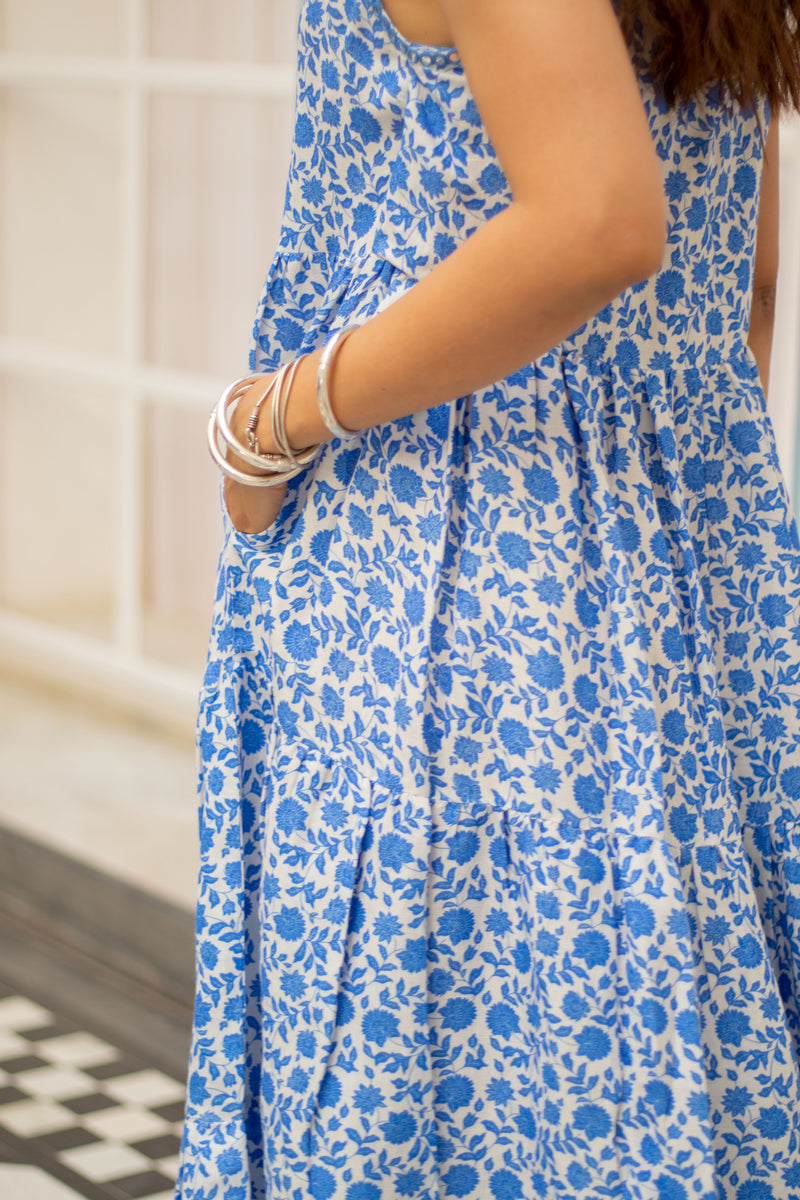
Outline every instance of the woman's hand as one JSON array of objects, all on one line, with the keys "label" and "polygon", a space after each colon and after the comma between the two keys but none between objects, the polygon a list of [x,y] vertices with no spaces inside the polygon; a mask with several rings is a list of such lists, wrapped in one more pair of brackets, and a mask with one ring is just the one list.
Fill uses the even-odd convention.
[{"label": "woman's hand", "polygon": [[[330,439],[330,434],[320,419],[316,399],[316,374],[319,358],[317,353],[303,358],[294,376],[287,417],[287,433],[291,447],[298,451]],[[230,518],[236,529],[245,533],[262,533],[273,523],[281,509],[287,488],[286,483],[270,488],[259,488],[238,483],[226,477],[224,496]],[[247,427],[255,405],[265,389],[277,377],[277,373],[254,376],[252,385],[241,397],[229,418],[230,429],[238,441],[247,446]],[[261,407],[255,431],[260,453],[278,453],[279,449],[272,439],[269,410],[275,396],[274,391]],[[255,474],[255,469],[228,448],[226,458],[232,465],[249,474]]]},{"label": "woman's hand", "polygon": [[[224,487],[225,502],[231,522],[239,532],[255,534],[264,532],[277,518],[286,495],[287,484],[283,483],[273,488],[261,488],[244,485],[226,476]],[[255,404],[268,382],[268,378],[260,375],[253,378],[253,384],[241,398],[229,418],[230,429],[238,441],[247,446],[247,425]],[[263,407],[256,431],[261,452],[275,452],[277,448],[270,443],[269,421],[264,419],[264,410],[269,404],[269,399]],[[236,455],[233,450],[227,448],[226,456],[228,463],[249,474],[255,474],[254,468]]]},{"label": "woman's hand", "polygon": [[224,484],[224,493],[225,503],[231,522],[239,532],[251,534],[264,533],[275,520],[280,512],[286,495],[287,486],[285,482],[273,488],[257,489],[240,484],[226,477]]},{"label": "woman's hand", "polygon": [[[277,377],[277,372],[270,374],[253,375],[250,387],[240,398],[233,411],[229,415],[229,424],[232,432],[238,441],[247,446],[247,426],[256,403],[267,387],[274,383]],[[271,444],[268,414],[269,406],[274,396],[274,391],[261,407],[256,433],[261,453],[276,452],[277,448]],[[227,458],[235,466],[250,473],[255,473],[254,468],[241,460],[229,448]]]}]

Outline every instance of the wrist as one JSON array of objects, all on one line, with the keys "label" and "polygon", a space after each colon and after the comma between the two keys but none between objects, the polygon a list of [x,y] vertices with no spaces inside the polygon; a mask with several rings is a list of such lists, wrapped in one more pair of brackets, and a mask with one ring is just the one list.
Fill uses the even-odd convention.
[{"label": "wrist", "polygon": [[301,450],[309,446],[328,441],[331,437],[320,416],[317,401],[316,381],[321,352],[317,351],[305,357],[298,368],[286,415],[286,431],[290,444],[294,450]]}]

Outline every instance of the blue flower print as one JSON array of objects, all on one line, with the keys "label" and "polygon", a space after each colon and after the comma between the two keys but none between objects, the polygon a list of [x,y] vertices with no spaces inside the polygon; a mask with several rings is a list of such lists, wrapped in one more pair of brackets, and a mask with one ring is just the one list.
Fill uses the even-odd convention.
[{"label": "blue flower print", "polygon": [[531,744],[529,732],[523,723],[514,719],[508,718],[500,722],[499,729],[499,735],[504,747],[509,753],[522,756]]},{"label": "blue flower print", "polygon": [[304,829],[306,824],[306,812],[301,804],[287,797],[279,805],[276,812],[276,824],[283,833],[288,834]]},{"label": "blue flower print", "polygon": [[576,802],[583,812],[592,815],[600,814],[603,810],[605,797],[603,791],[591,776],[581,775],[576,778],[573,786],[574,796]]},{"label": "blue flower print", "polygon": [[380,862],[384,867],[397,871],[401,870],[412,858],[412,851],[408,841],[399,834],[391,833],[385,833],[380,840],[379,847]]},{"label": "blue flower print", "polygon": [[516,1013],[508,1004],[498,1003],[487,1012],[487,1024],[492,1033],[503,1038],[507,1038],[519,1032],[519,1020]]},{"label": "blue flower print", "polygon": [[782,1139],[789,1130],[790,1122],[783,1107],[773,1106],[762,1110],[755,1123],[756,1127],[764,1139],[777,1140]]},{"label": "blue flower print", "polygon": [[575,601],[576,610],[578,618],[582,626],[586,629],[592,629],[597,626],[599,619],[599,605],[595,603],[590,599],[586,589],[579,589],[576,594]]},{"label": "blue flower print", "polygon": [[610,1127],[610,1118],[606,1110],[597,1104],[586,1104],[578,1107],[575,1113],[574,1124],[576,1129],[580,1130],[592,1141],[606,1136]]},{"label": "blue flower print", "polygon": [[783,771],[780,776],[780,782],[781,786],[788,796],[794,799],[800,798],[800,766],[790,767]]},{"label": "blue flower print", "polygon": [[296,941],[302,938],[305,932],[305,921],[300,910],[295,908],[284,908],[276,914],[275,921],[276,930],[284,940]]},{"label": "blue flower print", "polygon": [[470,1079],[461,1075],[453,1075],[441,1080],[436,1090],[436,1103],[445,1107],[451,1114],[466,1106],[471,1102],[474,1091],[474,1085]]},{"label": "blue flower print", "polygon": [[606,1057],[611,1052],[611,1042],[607,1032],[596,1026],[587,1026],[577,1035],[576,1046],[578,1054],[592,1061],[597,1061]]},{"label": "blue flower print", "polygon": [[[767,110],[760,98],[753,112],[709,87],[690,104],[672,109],[641,74],[641,94],[666,183],[668,240],[662,268],[612,301],[557,347],[475,394],[329,442],[290,484],[278,520],[259,535],[225,526],[198,724],[200,784],[196,1003],[177,1200],[451,1198],[490,1200],[631,1195],[647,1200],[780,1200],[800,1189],[793,1175],[800,1137],[800,820],[800,545],[756,368],[746,347]],[[510,189],[456,54],[423,51],[399,37],[378,0],[303,0],[300,7],[296,112],[284,220],[254,320],[249,369],[269,373],[394,304],[510,203]]]},{"label": "blue flower print", "polygon": [[309,1195],[315,1200],[330,1200],[336,1190],[336,1182],[334,1176],[327,1168],[315,1166],[310,1168],[308,1179],[308,1185]]},{"label": "blue flower print", "polygon": [[395,1184],[397,1194],[400,1196],[413,1196],[418,1193],[423,1182],[424,1178],[420,1170],[414,1169],[397,1177]]},{"label": "blue flower print", "polygon": [[504,561],[509,567],[523,569],[527,568],[532,556],[529,540],[522,535],[511,532],[500,533],[497,540],[498,550]]},{"label": "blue flower print", "polygon": [[734,956],[739,964],[744,967],[754,967],[759,965],[763,959],[763,954],[760,946],[756,938],[749,934],[739,939],[739,943],[734,952]]},{"label": "blue flower print", "polygon": [[540,650],[537,654],[528,657],[528,671],[532,680],[547,690],[551,690],[561,687],[565,678],[565,672],[559,657],[544,650]]},{"label": "blue flower print", "polygon": [[742,455],[749,455],[757,452],[761,441],[761,436],[757,424],[751,420],[734,422],[730,427],[728,433],[731,444],[736,452]]},{"label": "blue flower print", "polygon": [[382,683],[392,686],[397,683],[399,677],[400,665],[396,655],[390,648],[378,646],[373,649],[371,657],[372,665],[378,680]]},{"label": "blue flower print", "polygon": [[767,627],[771,629],[776,628],[785,623],[790,611],[790,605],[785,596],[777,594],[765,597],[760,601],[758,607],[760,616]]},{"label": "blue flower print", "polygon": [[651,908],[641,900],[631,899],[625,903],[625,916],[627,925],[634,937],[648,937],[653,933],[655,926],[655,917]]},{"label": "blue flower print", "polygon": [[688,191],[689,185],[688,177],[684,171],[673,171],[667,175],[665,183],[665,190],[668,198],[672,201],[679,201],[684,195]]},{"label": "blue flower print", "polygon": [[716,1020],[716,1031],[722,1045],[729,1044],[739,1047],[744,1039],[752,1032],[750,1021],[746,1013],[739,1010],[729,1008],[720,1013]]},{"label": "blue flower print", "polygon": [[610,951],[610,945],[604,934],[596,931],[587,931],[582,933],[575,939],[574,950],[575,956],[584,960],[589,967],[603,965],[607,962]]},{"label": "blue flower print", "polygon": [[434,254],[437,262],[449,256],[457,248],[457,244],[454,238],[449,235],[443,233],[439,233],[435,236],[434,243]]},{"label": "blue flower print", "polygon": [[383,1135],[390,1144],[400,1145],[408,1141],[415,1136],[417,1129],[417,1121],[411,1113],[403,1112],[393,1112],[381,1128]]},{"label": "blue flower print", "polygon": [[642,1024],[645,1029],[657,1034],[661,1033],[665,1030],[667,1023],[667,1016],[663,1005],[655,1000],[644,998],[638,1006]]},{"label": "blue flower print", "polygon": [[464,1030],[474,1023],[477,1013],[474,1003],[467,998],[454,998],[447,1001],[441,1011],[440,1015],[443,1028],[455,1031]]},{"label": "blue flower print", "polygon": [[475,1168],[466,1164],[458,1164],[449,1168],[443,1177],[445,1185],[445,1196],[460,1197],[465,1197],[473,1193],[478,1185],[479,1177]]},{"label": "blue flower print", "polygon": [[662,1175],[657,1178],[656,1183],[658,1200],[688,1200],[688,1196],[686,1188],[679,1180]]},{"label": "blue flower print", "polygon": [[[281,990],[286,997],[295,1000],[301,999],[305,994],[307,987],[306,982],[301,974],[295,970],[291,972],[285,972],[281,977],[280,984]],[[305,1086],[305,1081],[296,1090],[303,1090]]]},{"label": "blue flower print", "polygon": [[567,1173],[567,1178],[570,1185],[576,1189],[584,1189],[590,1185],[591,1181],[591,1176],[588,1170],[577,1162],[573,1162],[569,1167]]},{"label": "blue flower print", "polygon": [[[372,66],[373,60],[373,55],[368,43],[355,33],[351,33],[346,36],[344,43],[344,48],[345,54],[353,58],[362,67],[368,69]],[[355,112],[361,113],[366,111],[361,109],[356,109]]]},{"label": "blue flower print", "polygon": [[480,847],[480,841],[478,836],[474,831],[464,830],[447,839],[449,850],[449,858],[461,865],[467,863],[476,856]]},{"label": "blue flower print", "polygon": [[352,1183],[347,1189],[346,1196],[346,1200],[380,1200],[380,1191],[376,1184],[368,1181]]},{"label": "blue flower print", "polygon": [[362,1031],[366,1040],[377,1043],[381,1048],[389,1040],[397,1037],[399,1032],[398,1019],[394,1014],[384,1010],[375,1010],[365,1014],[362,1021]]},{"label": "blue flower print", "polygon": [[737,1194],[737,1200],[779,1200],[770,1184],[763,1180],[753,1179],[745,1181],[738,1189]]},{"label": "blue flower print", "polygon": [[735,1116],[741,1116],[745,1114],[753,1102],[753,1098],[751,1094],[747,1089],[740,1087],[726,1089],[723,1101],[725,1111],[730,1113]]},{"label": "blue flower print", "polygon": [[295,620],[289,625],[284,634],[283,640],[286,651],[289,655],[298,659],[310,659],[315,656],[318,646],[318,640],[312,633],[308,624]]},{"label": "blue flower print", "polygon": [[310,120],[307,115],[301,113],[298,117],[295,126],[295,143],[299,148],[304,149],[312,145],[314,140],[314,128]]},{"label": "blue flower print", "polygon": [[684,277],[677,271],[666,271],[660,277],[656,286],[656,295],[659,303],[669,309],[674,309],[679,302],[684,297],[685,289]]},{"label": "blue flower print", "polygon": [[494,163],[490,163],[481,173],[478,181],[480,186],[486,194],[491,196],[505,191],[507,187],[506,179],[499,167]]},{"label": "blue flower print", "polygon": [[399,952],[398,957],[404,970],[411,973],[425,969],[426,963],[426,942],[424,937],[409,942],[404,949]]},{"label": "blue flower print", "polygon": [[441,136],[444,132],[446,127],[444,111],[439,104],[433,97],[429,96],[419,105],[418,116],[420,127],[429,134],[435,137]]},{"label": "blue flower print", "polygon": [[734,188],[742,200],[751,199],[755,193],[757,185],[757,179],[756,172],[750,164],[744,164],[737,169],[734,175]]},{"label": "blue flower print", "polygon": [[469,937],[474,926],[474,917],[468,909],[454,909],[445,913],[439,922],[438,931],[442,938],[449,939],[454,946]]},{"label": "blue flower print", "polygon": [[400,464],[396,464],[389,472],[389,478],[392,489],[398,500],[415,505],[423,494],[423,486],[421,477],[414,471]]},{"label": "blue flower print", "polygon": [[365,236],[372,228],[376,219],[376,210],[370,205],[365,203],[357,206],[354,211],[353,216],[353,224],[354,232],[359,236]]},{"label": "blue flower print", "polygon": [[672,1092],[668,1085],[660,1080],[650,1080],[645,1088],[645,1100],[661,1115],[669,1115],[673,1108],[673,1097]]},{"label": "blue flower print", "polygon": [[523,1195],[521,1180],[517,1174],[507,1169],[502,1169],[493,1173],[490,1178],[490,1188],[492,1196],[497,1200],[519,1200]]}]

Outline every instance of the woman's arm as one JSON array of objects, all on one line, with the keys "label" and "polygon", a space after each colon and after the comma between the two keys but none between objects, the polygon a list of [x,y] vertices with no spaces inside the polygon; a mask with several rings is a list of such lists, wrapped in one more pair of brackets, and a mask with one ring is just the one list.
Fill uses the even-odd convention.
[{"label": "woman's arm", "polygon": [[748,343],[756,359],[765,394],[769,389],[770,366],[774,327],[779,255],[779,119],[776,114],[772,119],[766,143],[763,178],[760,203],[750,327]]},{"label": "woman's arm", "polygon": [[[555,346],[630,285],[654,273],[661,265],[665,239],[665,211],[661,173],[633,72],[610,0],[440,0],[478,107],[512,191],[513,201],[401,298],[359,330],[344,344],[332,379],[334,409],[343,426],[358,428],[382,423],[459,398],[501,379]],[[286,426],[293,445],[300,447],[329,437],[316,412],[315,379],[318,356],[308,357],[298,373]],[[234,522],[252,531],[265,527],[272,500],[228,482],[228,502]],[[245,396],[233,425],[242,434],[250,406]]]}]

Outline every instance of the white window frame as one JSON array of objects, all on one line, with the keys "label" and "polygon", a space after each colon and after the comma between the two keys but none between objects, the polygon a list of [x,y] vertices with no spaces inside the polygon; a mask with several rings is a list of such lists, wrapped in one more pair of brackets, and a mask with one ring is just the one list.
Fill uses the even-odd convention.
[{"label": "white window frame", "polygon": [[98,87],[114,90],[123,99],[121,217],[122,253],[120,355],[106,356],[55,349],[48,343],[0,337],[0,374],[22,375],[43,383],[66,380],[104,385],[118,398],[114,454],[118,518],[114,572],[113,631],[109,643],[0,607],[0,660],[5,668],[83,692],[91,692],[185,732],[194,722],[198,681],[192,674],[160,663],[143,652],[143,607],[144,421],[146,407],[163,403],[207,412],[227,380],[151,366],[144,357],[145,275],[147,228],[148,101],[156,94],[187,94],[200,97],[264,100],[291,98],[295,86],[293,69],[283,65],[172,60],[147,56],[149,0],[125,0],[124,56],[118,57],[37,55],[0,52],[0,88]]}]

